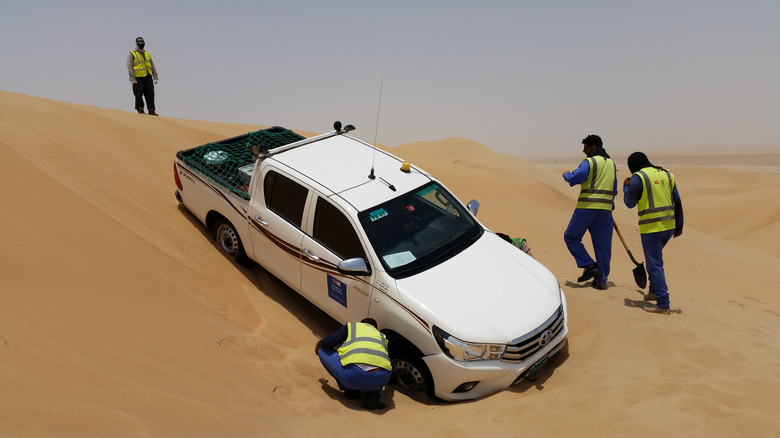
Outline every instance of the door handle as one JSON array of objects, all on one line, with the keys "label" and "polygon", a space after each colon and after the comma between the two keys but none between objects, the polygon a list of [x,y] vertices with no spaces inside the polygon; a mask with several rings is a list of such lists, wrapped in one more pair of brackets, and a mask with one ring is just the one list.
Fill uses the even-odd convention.
[{"label": "door handle", "polygon": [[319,257],[315,255],[308,249],[303,249],[303,251],[309,259],[313,260],[314,261],[319,261],[320,259]]},{"label": "door handle", "polygon": [[268,226],[268,222],[267,222],[263,220],[257,215],[256,214],[253,218],[255,221],[266,227]]}]

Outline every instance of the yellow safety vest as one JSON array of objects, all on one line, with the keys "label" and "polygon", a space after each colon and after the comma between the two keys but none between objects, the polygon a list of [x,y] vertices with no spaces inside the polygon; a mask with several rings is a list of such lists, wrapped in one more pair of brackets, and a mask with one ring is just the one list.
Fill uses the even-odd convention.
[{"label": "yellow safety vest", "polygon": [[587,180],[581,184],[581,189],[576,208],[587,209],[593,209],[612,210],[615,193],[614,190],[616,166],[613,160],[605,158],[601,156],[595,156],[586,158],[590,165],[589,174]]},{"label": "yellow safety vest", "polygon": [[338,349],[339,358],[342,365],[355,364],[359,363],[364,364],[371,365],[391,371],[392,367],[387,349],[387,340],[384,334],[370,324],[353,322],[348,324],[348,338]]},{"label": "yellow safety vest", "polygon": [[644,234],[670,230],[675,228],[674,202],[672,196],[675,183],[674,177],[669,171],[657,169],[653,167],[647,167],[633,174],[638,175],[642,181],[643,185],[642,195],[637,204],[639,219],[639,234]]},{"label": "yellow safety vest", "polygon": [[144,77],[148,74],[152,74],[151,57],[148,51],[144,51],[143,54],[136,51],[130,51],[133,55],[134,59],[134,63],[133,68],[135,77]]}]

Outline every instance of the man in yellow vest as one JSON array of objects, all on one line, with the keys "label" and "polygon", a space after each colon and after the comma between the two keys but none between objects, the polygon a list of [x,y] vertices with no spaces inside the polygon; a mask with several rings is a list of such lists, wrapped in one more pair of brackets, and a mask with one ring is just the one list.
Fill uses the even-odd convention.
[{"label": "man in yellow vest", "polygon": [[320,340],[315,347],[315,351],[324,367],[337,382],[339,388],[347,399],[356,399],[360,397],[361,391],[365,392],[363,403],[365,409],[382,409],[386,406],[379,401],[383,387],[389,383],[392,373],[392,368],[387,347],[388,342],[384,334],[377,329],[377,322],[371,318],[366,318],[359,322],[348,323],[335,332]]},{"label": "man in yellow vest", "polygon": [[154,100],[154,86],[159,80],[158,75],[153,61],[149,52],[144,50],[145,42],[141,36],[136,39],[136,50],[130,51],[126,61],[129,74],[129,78],[135,98],[135,108],[139,114],[144,114],[144,99],[149,110],[148,115],[157,116]]},{"label": "man in yellow vest", "polygon": [[[578,267],[583,269],[583,274],[576,281],[583,282],[592,279],[591,287],[601,290],[607,289],[607,278],[610,272],[611,252],[612,247],[614,198],[617,194],[616,166],[603,147],[602,139],[597,135],[591,134],[582,140],[583,148],[586,157],[575,171],[562,173],[565,181],[571,186],[579,184],[581,186],[577,204],[568,226],[564,233],[564,240]],[[586,231],[590,233],[596,260],[594,261],[582,243],[582,239]]]},{"label": "man in yellow vest", "polygon": [[634,152],[627,158],[628,166],[633,175],[623,182],[624,202],[628,208],[637,207],[639,216],[639,230],[647,267],[649,282],[649,293],[643,298],[647,301],[656,301],[656,305],[648,304],[642,308],[649,312],[671,314],[670,303],[663,262],[662,251],[671,238],[682,236],[684,221],[681,200],[673,174],[664,168],[651,164],[643,152]]},{"label": "man in yellow vest", "polygon": [[526,239],[517,237],[518,238],[512,238],[508,235],[504,233],[497,232],[496,235],[500,237],[504,240],[521,250],[533,258],[535,258],[532,253],[529,245]]}]

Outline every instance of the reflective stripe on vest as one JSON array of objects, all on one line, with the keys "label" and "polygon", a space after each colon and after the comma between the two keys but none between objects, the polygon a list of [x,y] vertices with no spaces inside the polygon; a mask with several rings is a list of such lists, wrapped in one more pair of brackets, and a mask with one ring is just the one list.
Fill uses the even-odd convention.
[{"label": "reflective stripe on vest", "polygon": [[134,59],[134,63],[133,68],[135,77],[144,77],[152,73],[151,58],[150,54],[146,51],[142,54],[136,51],[130,51],[133,55]]},{"label": "reflective stripe on vest", "polygon": [[390,359],[387,350],[387,341],[385,335],[370,324],[353,322],[348,324],[348,335],[347,339],[338,349],[339,358],[342,365],[354,364],[358,363],[371,365],[385,369],[389,371],[392,370]]},{"label": "reflective stripe on vest", "polygon": [[639,219],[639,234],[644,234],[674,229],[675,225],[674,202],[672,198],[672,192],[674,188],[674,176],[668,171],[648,167],[634,173],[641,178],[643,185],[643,193],[637,204]]},{"label": "reflective stripe on vest", "polygon": [[517,247],[517,248],[522,249],[522,245],[525,240],[524,238],[513,238],[512,240],[512,244]]},{"label": "reflective stripe on vest", "polygon": [[615,194],[614,190],[616,166],[613,160],[600,156],[586,158],[590,165],[588,178],[585,182],[581,184],[581,189],[576,208],[612,210],[613,202]]}]

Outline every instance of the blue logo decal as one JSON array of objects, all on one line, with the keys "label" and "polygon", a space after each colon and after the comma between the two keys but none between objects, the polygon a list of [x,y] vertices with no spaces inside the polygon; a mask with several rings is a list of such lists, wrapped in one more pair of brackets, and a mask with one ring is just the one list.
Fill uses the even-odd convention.
[{"label": "blue logo decal", "polygon": [[334,277],[330,275],[327,275],[328,287],[328,296],[346,308],[347,306],[347,285]]}]

